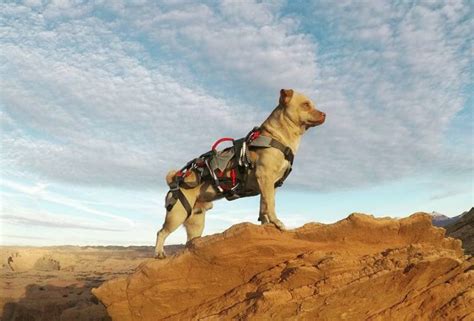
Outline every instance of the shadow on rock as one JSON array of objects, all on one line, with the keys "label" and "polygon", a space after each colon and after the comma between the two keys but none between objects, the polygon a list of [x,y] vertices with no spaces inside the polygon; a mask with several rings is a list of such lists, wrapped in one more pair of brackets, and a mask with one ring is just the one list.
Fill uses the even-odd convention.
[{"label": "shadow on rock", "polygon": [[105,308],[90,291],[93,286],[97,286],[97,282],[89,282],[83,287],[79,287],[72,285],[61,287],[49,285],[41,286],[43,285],[32,284],[27,286],[25,297],[15,302],[6,302],[3,308],[2,321],[66,321],[75,320],[79,321],[83,320],[100,321],[104,321],[111,320]]}]

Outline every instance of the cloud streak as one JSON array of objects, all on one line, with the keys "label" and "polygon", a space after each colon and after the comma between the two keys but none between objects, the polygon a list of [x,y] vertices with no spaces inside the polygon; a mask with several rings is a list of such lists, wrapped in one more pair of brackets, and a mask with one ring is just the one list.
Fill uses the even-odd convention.
[{"label": "cloud streak", "polygon": [[45,190],[45,186],[40,184],[34,187],[26,186],[12,181],[6,180],[1,180],[0,185],[1,185],[15,191],[20,192],[24,195],[27,195],[31,197],[36,198],[42,201],[52,202],[58,204],[63,205],[69,208],[81,211],[81,212],[91,214],[98,217],[103,217],[122,224],[126,224],[129,226],[133,226],[134,222],[130,219],[109,213],[108,212],[100,211],[82,204],[82,203],[76,200],[53,193]]},{"label": "cloud streak", "polygon": [[36,213],[43,217],[34,218],[29,215],[22,216],[16,215],[0,215],[0,219],[5,223],[10,224],[14,224],[26,226],[30,228],[40,226],[45,227],[65,229],[79,229],[101,231],[115,232],[120,231],[125,231],[122,229],[110,228],[90,225],[81,223],[76,223],[64,221],[59,221],[57,220],[59,216],[54,218],[50,220],[45,218],[43,213]]},{"label": "cloud streak", "polygon": [[86,219],[81,219],[61,214],[54,214],[41,210],[33,210],[14,204],[7,203],[2,205],[0,216],[3,225],[2,234],[8,233],[8,224],[18,225],[30,228],[37,227],[41,227],[65,229],[77,229],[112,232],[127,231],[129,228],[119,227],[112,222],[106,223],[94,220]]}]

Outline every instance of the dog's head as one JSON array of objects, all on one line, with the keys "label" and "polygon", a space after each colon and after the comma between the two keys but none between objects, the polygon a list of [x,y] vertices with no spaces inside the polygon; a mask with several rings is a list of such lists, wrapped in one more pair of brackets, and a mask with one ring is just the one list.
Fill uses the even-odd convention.
[{"label": "dog's head", "polygon": [[318,110],[313,102],[308,98],[302,94],[295,92],[291,89],[281,89],[280,94],[280,104],[284,111],[284,115],[290,119],[294,123],[301,127],[308,129],[308,128],[320,125],[324,122],[326,118],[326,114],[323,112]]}]

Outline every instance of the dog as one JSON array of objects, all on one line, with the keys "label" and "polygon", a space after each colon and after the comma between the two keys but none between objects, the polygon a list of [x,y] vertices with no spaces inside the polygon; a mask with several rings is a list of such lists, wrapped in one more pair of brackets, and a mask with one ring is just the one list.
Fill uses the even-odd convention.
[{"label": "dog", "polygon": [[[318,110],[313,102],[305,96],[290,89],[281,89],[278,106],[272,112],[260,127],[260,135],[270,137],[275,140],[290,148],[293,155],[297,153],[302,135],[310,128],[323,124],[326,118],[326,114]],[[155,258],[165,258],[164,243],[166,238],[181,225],[184,224],[187,234],[187,242],[201,236],[204,228],[205,213],[212,208],[212,202],[223,197],[211,182],[203,181],[195,187],[186,189],[179,187],[180,191],[188,201],[189,212],[181,202],[177,202],[166,214],[165,222],[157,234],[155,253]],[[263,224],[272,224],[281,230],[286,229],[284,225],[277,217],[275,210],[275,184],[284,176],[291,164],[282,151],[276,148],[260,148],[249,151],[249,157],[253,165],[247,178],[248,184],[259,191],[260,199],[259,221]],[[168,173],[166,177],[167,184],[170,186],[178,171],[173,170]],[[190,173],[186,180],[195,180],[196,173]]]}]

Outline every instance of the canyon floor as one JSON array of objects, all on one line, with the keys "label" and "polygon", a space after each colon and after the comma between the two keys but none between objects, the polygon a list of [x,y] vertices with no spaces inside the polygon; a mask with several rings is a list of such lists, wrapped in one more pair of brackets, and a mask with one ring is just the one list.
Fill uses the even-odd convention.
[{"label": "canyon floor", "polygon": [[[20,321],[27,320],[62,321],[111,320],[105,308],[91,292],[92,288],[99,286],[104,281],[133,273],[139,264],[148,260],[153,256],[153,247],[140,246],[130,247],[113,246],[97,247],[60,246],[56,247],[23,247],[1,246],[0,251],[0,259],[2,263],[0,274],[0,321],[6,321],[15,320]],[[167,251],[172,253],[182,250],[184,246],[176,245],[167,247]]]},{"label": "canyon floor", "polygon": [[474,320],[474,259],[464,251],[460,240],[446,236],[445,228],[433,227],[429,214],[417,213],[403,219],[379,218],[364,214],[354,214],[334,224],[309,223],[299,228],[282,232],[273,227],[243,223],[235,225],[224,232],[193,240],[186,246],[173,246],[166,248],[168,256],[164,261],[152,259],[153,247],[50,247],[42,248],[20,247],[0,247],[0,257],[2,264],[1,275],[0,313],[2,321],[45,320],[123,320],[334,320]]}]

